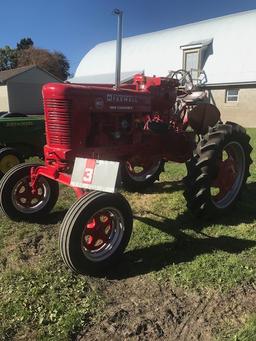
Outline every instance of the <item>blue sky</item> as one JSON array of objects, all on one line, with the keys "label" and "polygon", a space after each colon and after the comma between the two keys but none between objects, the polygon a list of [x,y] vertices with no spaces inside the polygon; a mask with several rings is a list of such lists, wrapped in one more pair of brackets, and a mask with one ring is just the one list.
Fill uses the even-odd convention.
[{"label": "blue sky", "polygon": [[24,37],[31,37],[37,47],[64,52],[71,65],[71,72],[74,73],[80,61],[85,54],[98,43],[115,39],[116,35],[116,19],[111,13],[114,8],[121,8],[124,12],[124,36],[130,36],[145,33],[207,19],[248,10],[256,9],[256,0],[131,0],[33,0],[14,0],[10,2],[1,0],[1,16],[0,47],[7,45],[14,47],[19,40]]}]

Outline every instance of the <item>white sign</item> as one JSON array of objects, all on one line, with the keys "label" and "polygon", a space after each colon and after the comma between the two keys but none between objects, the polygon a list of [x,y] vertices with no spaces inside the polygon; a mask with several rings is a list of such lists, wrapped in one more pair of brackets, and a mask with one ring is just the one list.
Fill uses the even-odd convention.
[{"label": "white sign", "polygon": [[70,184],[74,187],[84,188],[88,189],[97,190],[101,191],[115,193],[119,180],[118,174],[119,168],[119,162],[92,159],[82,158],[76,158],[73,170]]}]

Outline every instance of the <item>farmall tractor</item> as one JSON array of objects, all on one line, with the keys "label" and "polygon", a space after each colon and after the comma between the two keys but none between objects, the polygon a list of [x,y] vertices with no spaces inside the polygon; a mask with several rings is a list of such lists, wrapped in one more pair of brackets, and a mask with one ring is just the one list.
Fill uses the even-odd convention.
[{"label": "farmall tractor", "polygon": [[78,199],[67,212],[60,227],[59,244],[63,261],[76,273],[88,273],[104,270],[118,260],[128,244],[132,232],[133,218],[130,206],[124,196],[116,192],[115,184],[120,175],[124,187],[134,190],[141,190],[155,181],[163,169],[164,162],[170,161],[187,164],[187,175],[184,180],[184,195],[189,208],[196,217],[209,217],[225,212],[233,206],[238,199],[249,175],[250,157],[251,147],[249,143],[250,138],[242,127],[232,122],[222,123],[218,109],[211,104],[199,103],[203,93],[187,91],[191,79],[187,71],[178,71],[167,77],[147,77],[143,75],[135,75],[132,84],[98,85],[59,84],[55,83],[45,85],[43,90],[46,130],[46,144],[44,148],[45,165],[31,164],[21,164],[10,170],[3,178],[0,185],[0,197],[2,211],[13,220],[34,221],[50,212],[58,199],[60,183],[73,187]]}]

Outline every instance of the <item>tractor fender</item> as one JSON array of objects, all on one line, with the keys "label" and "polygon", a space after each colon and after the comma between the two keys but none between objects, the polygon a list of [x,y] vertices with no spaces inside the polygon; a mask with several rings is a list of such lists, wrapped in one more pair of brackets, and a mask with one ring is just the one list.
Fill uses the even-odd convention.
[{"label": "tractor fender", "polygon": [[190,111],[187,114],[188,123],[194,130],[197,134],[201,134],[203,135],[207,133],[208,132],[208,128],[211,127],[215,126],[216,124],[220,119],[220,112],[217,107],[211,104],[207,103],[200,103]]}]

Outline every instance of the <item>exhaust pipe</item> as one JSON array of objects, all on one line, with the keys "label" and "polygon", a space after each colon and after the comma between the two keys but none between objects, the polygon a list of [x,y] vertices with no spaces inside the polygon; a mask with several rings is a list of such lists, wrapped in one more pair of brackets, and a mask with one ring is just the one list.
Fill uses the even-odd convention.
[{"label": "exhaust pipe", "polygon": [[115,88],[117,88],[120,86],[121,74],[121,59],[122,41],[122,17],[123,13],[122,11],[118,9],[114,9],[113,12],[113,14],[118,16],[117,29],[117,34],[116,53],[116,61],[115,80]]}]

